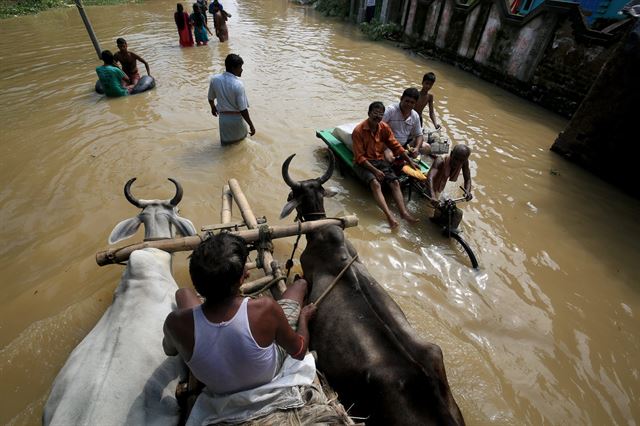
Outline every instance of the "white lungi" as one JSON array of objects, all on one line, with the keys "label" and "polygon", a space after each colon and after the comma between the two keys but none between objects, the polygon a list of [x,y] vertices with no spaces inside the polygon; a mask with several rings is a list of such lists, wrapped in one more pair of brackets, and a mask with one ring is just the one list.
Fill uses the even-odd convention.
[{"label": "white lungi", "polygon": [[238,114],[219,113],[219,127],[221,144],[224,145],[234,143],[242,140],[247,136],[248,132],[247,127],[242,116]]}]

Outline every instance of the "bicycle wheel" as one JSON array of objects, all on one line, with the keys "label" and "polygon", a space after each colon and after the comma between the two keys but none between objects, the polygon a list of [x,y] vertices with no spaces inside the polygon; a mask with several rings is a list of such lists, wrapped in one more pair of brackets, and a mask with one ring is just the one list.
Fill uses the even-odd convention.
[{"label": "bicycle wheel", "polygon": [[478,262],[476,257],[474,253],[470,247],[464,239],[456,232],[450,232],[450,236],[456,240],[463,248],[469,257],[473,268],[476,269],[478,268]]}]

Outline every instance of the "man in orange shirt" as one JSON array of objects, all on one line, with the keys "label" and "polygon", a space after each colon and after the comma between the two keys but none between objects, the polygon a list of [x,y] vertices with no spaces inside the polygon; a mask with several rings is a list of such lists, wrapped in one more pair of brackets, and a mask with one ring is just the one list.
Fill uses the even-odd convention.
[{"label": "man in orange shirt", "polygon": [[371,188],[376,202],[385,215],[391,228],[396,228],[399,224],[395,217],[390,211],[383,194],[381,184],[385,183],[389,186],[402,218],[412,223],[419,222],[407,211],[398,179],[390,165],[384,158],[384,149],[389,148],[396,157],[400,155],[416,170],[416,166],[410,159],[405,151],[396,139],[390,127],[382,121],[385,108],[381,102],[373,102],[368,108],[368,119],[356,126],[352,134],[354,161],[354,170],[357,176]]}]

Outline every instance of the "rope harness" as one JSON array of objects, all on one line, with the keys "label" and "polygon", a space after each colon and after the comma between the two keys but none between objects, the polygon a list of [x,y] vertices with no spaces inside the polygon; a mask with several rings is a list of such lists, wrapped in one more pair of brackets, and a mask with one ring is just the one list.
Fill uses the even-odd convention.
[{"label": "rope harness", "polygon": [[302,221],[297,218],[299,217],[296,217],[296,221],[298,222],[298,229],[296,241],[295,241],[290,258],[286,261],[286,270],[287,268],[286,279],[288,279],[289,278],[290,272],[294,264],[293,258],[297,249],[302,233],[301,232]]},{"label": "rope harness", "polygon": [[269,226],[265,224],[266,225],[261,225],[258,229],[259,233],[258,236],[258,240],[255,245],[258,255],[256,261],[259,268],[264,268],[264,254],[265,250],[273,253],[272,235]]},{"label": "rope harness", "polygon": [[318,298],[315,302],[314,302],[316,306],[319,305],[329,292],[333,289],[340,279],[345,272],[350,268],[354,261],[358,258],[358,254],[356,254],[340,272],[328,287]]},{"label": "rope harness", "polygon": [[[294,244],[290,258],[287,260],[285,265],[287,270],[286,277],[288,279],[291,270],[294,265],[294,261],[293,259],[299,243],[302,234],[301,231],[302,222],[309,220],[305,217],[310,216],[317,216],[321,219],[322,218],[326,218],[326,213],[323,211],[319,212],[315,212],[307,213],[301,216],[297,213],[295,220],[298,224],[298,230],[296,240]],[[340,219],[342,224],[342,228],[344,229],[344,220]]]}]

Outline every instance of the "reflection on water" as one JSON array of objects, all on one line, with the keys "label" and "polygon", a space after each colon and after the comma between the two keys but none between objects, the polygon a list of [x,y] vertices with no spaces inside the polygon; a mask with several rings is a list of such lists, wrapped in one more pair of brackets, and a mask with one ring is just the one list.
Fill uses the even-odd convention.
[{"label": "reflection on water", "polygon": [[[87,9],[104,48],[115,49],[115,37],[127,37],[130,49],[147,59],[158,82],[155,91],[109,101],[92,92],[98,61],[75,9],[64,9],[3,21],[0,30],[0,107],[4,121],[0,151],[2,180],[0,265],[4,277],[0,300],[0,379],[6,391],[0,401],[0,423],[37,424],[51,383],[69,354],[107,308],[122,269],[118,266],[97,268],[93,253],[104,248],[113,225],[136,212],[121,194],[124,181],[137,175],[135,193],[144,198],[166,198],[174,192],[166,177],[176,177],[185,188],[181,214],[200,226],[219,222],[220,188],[231,177],[238,178],[256,213],[276,222],[288,191],[278,172],[283,159],[297,152],[290,171],[298,179],[320,176],[327,166],[324,149],[313,130],[363,119],[371,101],[395,102],[405,87],[418,85],[425,71],[434,71],[439,76],[433,90],[436,108],[449,137],[474,148],[471,162],[475,199],[465,205],[464,236],[477,253],[482,268],[472,271],[464,254],[427,221],[391,232],[365,186],[337,173],[329,184],[341,192],[325,204],[330,215],[358,213],[360,226],[347,232],[370,271],[401,305],[420,336],[443,346],[450,383],[468,424],[635,424],[640,414],[636,400],[640,390],[638,321],[640,272],[634,267],[640,255],[640,204],[547,151],[566,121],[447,65],[418,58],[389,44],[367,42],[355,27],[324,18],[309,9],[280,0],[228,0],[230,42],[180,50],[172,17],[175,4],[165,1]],[[257,133],[251,140],[223,149],[218,142],[217,120],[211,117],[206,97],[208,75],[223,70],[223,58],[232,51],[246,59],[243,76]],[[186,253],[174,259],[175,279],[187,286]],[[277,241],[275,257],[284,262],[294,241]],[[422,216],[421,204],[411,201],[408,208]],[[14,40],[29,40],[16,52]]]}]

